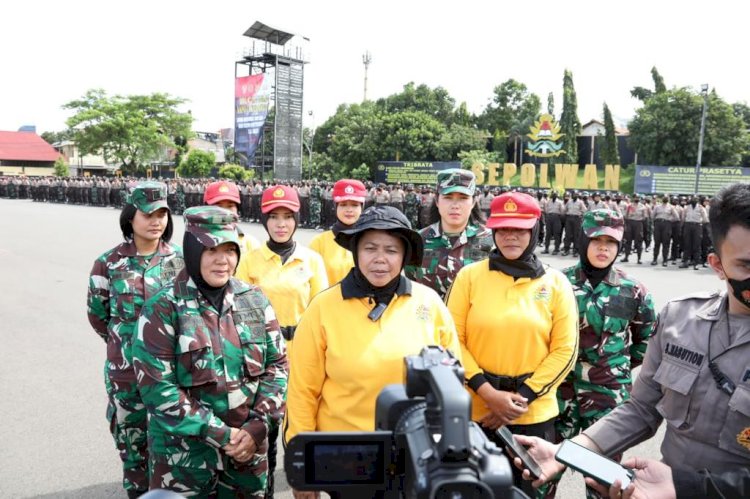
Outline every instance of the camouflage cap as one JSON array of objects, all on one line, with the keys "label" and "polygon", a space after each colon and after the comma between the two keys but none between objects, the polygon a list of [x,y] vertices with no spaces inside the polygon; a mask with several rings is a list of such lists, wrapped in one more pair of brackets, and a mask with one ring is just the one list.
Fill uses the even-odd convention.
[{"label": "camouflage cap", "polygon": [[618,212],[607,209],[597,209],[585,213],[582,220],[582,229],[585,235],[590,238],[594,238],[602,235],[606,235],[611,237],[618,241],[622,240],[624,232],[624,222],[622,217]]},{"label": "camouflage cap", "polygon": [[444,195],[456,192],[462,193],[470,196],[474,196],[476,185],[476,177],[472,171],[458,168],[448,168],[437,173],[437,189],[438,193]]},{"label": "camouflage cap", "polygon": [[186,209],[183,214],[185,222],[185,231],[194,235],[203,246],[210,248],[229,242],[239,245],[239,238],[236,224],[238,220],[237,215],[225,209],[215,206],[198,206]]},{"label": "camouflage cap", "polygon": [[140,182],[131,188],[127,198],[127,203],[132,205],[137,209],[149,215],[158,209],[165,208],[169,209],[167,202],[167,186],[161,182],[151,181]]}]

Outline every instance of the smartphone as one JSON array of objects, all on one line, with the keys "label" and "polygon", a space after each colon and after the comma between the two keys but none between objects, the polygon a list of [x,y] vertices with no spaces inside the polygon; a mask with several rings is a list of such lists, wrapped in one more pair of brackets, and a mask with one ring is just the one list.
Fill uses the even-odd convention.
[{"label": "smartphone", "polygon": [[514,455],[520,458],[525,468],[529,470],[531,474],[534,478],[539,478],[541,475],[541,469],[538,464],[528,452],[524,446],[514,440],[512,433],[504,426],[503,426],[496,430],[496,434],[510,450]]},{"label": "smartphone", "polygon": [[612,485],[616,480],[620,479],[622,491],[630,485],[634,477],[634,471],[624,467],[618,463],[589,449],[569,440],[564,440],[562,443],[555,456],[556,460],[608,487]]}]

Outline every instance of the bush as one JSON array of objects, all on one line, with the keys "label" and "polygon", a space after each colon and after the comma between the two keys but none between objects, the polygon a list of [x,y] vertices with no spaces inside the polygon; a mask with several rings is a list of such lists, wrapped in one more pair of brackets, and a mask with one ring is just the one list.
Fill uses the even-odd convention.
[{"label": "bush", "polygon": [[254,177],[255,171],[246,169],[240,165],[234,164],[226,164],[219,169],[217,177],[231,180],[238,182],[246,181],[250,180]]}]

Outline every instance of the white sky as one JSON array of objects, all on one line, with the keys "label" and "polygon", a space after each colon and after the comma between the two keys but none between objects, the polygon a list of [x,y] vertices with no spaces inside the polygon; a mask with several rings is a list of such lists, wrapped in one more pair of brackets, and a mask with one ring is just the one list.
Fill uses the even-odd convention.
[{"label": "white sky", "polygon": [[618,122],[626,123],[639,103],[628,94],[633,85],[652,87],[650,68],[656,64],[668,87],[710,85],[728,102],[750,102],[749,32],[750,2],[728,0],[667,2],[656,0],[601,1],[474,1],[450,2],[411,0],[357,1],[273,0],[257,1],[133,0],[127,1],[47,0],[5,2],[0,10],[0,130],[16,130],[24,124],[36,125],[38,133],[63,130],[69,113],[60,106],[83,95],[87,89],[101,87],[110,95],[163,92],[188,99],[196,131],[212,131],[233,126],[234,63],[251,41],[241,35],[256,19],[275,28],[308,36],[305,93],[306,126],[319,125],[342,103],[361,102],[363,95],[363,52],[371,52],[368,98],[375,99],[398,92],[408,81],[446,88],[458,103],[465,101],[471,112],[479,113],[491,99],[493,88],[510,77],[524,83],[541,98],[544,110],[549,91],[555,94],[556,114],[560,115],[563,69],[573,71],[581,123],[601,117],[602,102],[606,101]]}]

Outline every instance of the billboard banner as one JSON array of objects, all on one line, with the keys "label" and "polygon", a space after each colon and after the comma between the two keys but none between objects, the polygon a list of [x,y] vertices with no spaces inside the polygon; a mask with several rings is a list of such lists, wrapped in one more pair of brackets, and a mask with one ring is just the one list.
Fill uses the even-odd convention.
[{"label": "billboard banner", "polygon": [[[654,166],[636,165],[636,171],[634,191],[641,194],[655,193],[680,194],[691,194],[695,192],[695,166]],[[750,182],[750,168],[734,167],[701,167],[698,190],[699,194],[714,195],[723,186],[737,182]]]},{"label": "billboard banner", "polygon": [[235,83],[235,151],[241,153],[247,157],[249,163],[251,163],[257,147],[261,140],[263,128],[268,112],[272,80],[262,73],[243,77],[237,77]]},{"label": "billboard banner", "polygon": [[396,184],[396,183],[407,184],[419,184],[432,185],[436,184],[437,173],[442,170],[450,168],[461,168],[461,162],[438,162],[416,161],[411,162],[393,161],[382,161],[377,164],[375,176],[375,181],[379,183]]}]

